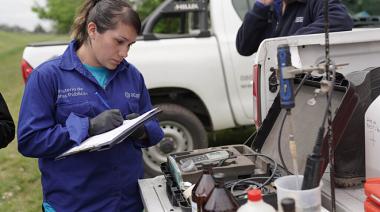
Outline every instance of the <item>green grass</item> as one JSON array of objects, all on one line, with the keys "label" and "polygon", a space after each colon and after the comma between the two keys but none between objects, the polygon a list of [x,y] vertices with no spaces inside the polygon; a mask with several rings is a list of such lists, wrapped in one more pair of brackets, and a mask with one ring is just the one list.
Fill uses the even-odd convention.
[{"label": "green grass", "polygon": [[[6,148],[0,150],[0,211],[4,212],[27,211],[33,212],[37,211],[41,211],[42,197],[42,189],[40,181],[40,173],[38,168],[37,159],[27,158],[21,155],[17,149],[17,138]],[[70,40],[68,36],[45,35],[23,34],[19,34],[0,31],[0,91],[7,103],[8,107],[17,126],[20,105],[24,89],[24,84],[21,69],[21,64],[23,51],[28,43],[51,41],[64,41]]]},{"label": "green grass", "polygon": [[[22,156],[17,149],[17,138],[6,148],[0,150],[0,212],[26,211],[30,212],[41,211],[42,197],[42,189],[40,181],[40,173],[38,167],[38,160]],[[21,64],[23,51],[28,43],[54,41],[65,41],[70,40],[68,36],[46,35],[18,34],[0,31],[0,91],[6,101],[17,127],[19,110],[24,89],[24,84],[21,69]],[[254,132],[254,127],[237,130],[229,130],[219,131],[215,133],[216,140],[213,142],[213,135],[208,132],[208,138],[210,142],[210,146],[218,146],[230,144],[242,144]]]}]

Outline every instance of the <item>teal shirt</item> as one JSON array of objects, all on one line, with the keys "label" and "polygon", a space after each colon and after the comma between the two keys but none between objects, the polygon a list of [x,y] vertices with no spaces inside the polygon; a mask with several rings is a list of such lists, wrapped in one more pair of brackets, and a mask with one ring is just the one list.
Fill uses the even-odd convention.
[{"label": "teal shirt", "polygon": [[90,72],[102,87],[105,88],[107,81],[108,83],[109,69],[105,67],[100,68],[87,65],[83,63],[84,67]]}]

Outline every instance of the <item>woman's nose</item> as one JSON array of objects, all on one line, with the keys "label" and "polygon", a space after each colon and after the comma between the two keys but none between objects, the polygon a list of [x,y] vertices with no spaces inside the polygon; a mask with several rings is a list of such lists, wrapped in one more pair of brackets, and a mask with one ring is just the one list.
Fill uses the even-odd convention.
[{"label": "woman's nose", "polygon": [[125,48],[124,48],[119,51],[119,56],[124,57],[122,58],[126,58],[128,55],[129,47]]}]

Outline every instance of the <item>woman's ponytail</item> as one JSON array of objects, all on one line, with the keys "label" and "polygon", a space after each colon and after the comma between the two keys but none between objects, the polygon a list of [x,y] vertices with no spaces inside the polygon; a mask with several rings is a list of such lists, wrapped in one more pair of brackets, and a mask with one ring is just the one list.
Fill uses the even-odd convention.
[{"label": "woman's ponytail", "polygon": [[87,21],[90,11],[94,8],[97,3],[101,1],[102,0],[89,0],[84,3],[82,8],[76,17],[71,30],[71,38],[73,39],[77,39],[79,42],[79,46],[80,46],[86,41],[88,37],[87,26]]}]

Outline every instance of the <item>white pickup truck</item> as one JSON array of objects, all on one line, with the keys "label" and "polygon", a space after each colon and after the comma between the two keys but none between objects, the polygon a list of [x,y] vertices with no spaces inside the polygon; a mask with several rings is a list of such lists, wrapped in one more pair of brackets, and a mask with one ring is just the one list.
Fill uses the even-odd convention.
[{"label": "white pickup truck", "polygon": [[[179,152],[208,146],[206,131],[215,131],[249,125],[254,125],[252,105],[252,73],[253,59],[249,57],[243,57],[239,55],[235,47],[235,40],[237,31],[242,22],[242,18],[247,10],[252,6],[253,1],[248,5],[246,1],[224,0],[203,1],[186,3],[166,0],[143,22],[143,32],[131,49],[127,60],[138,68],[143,75],[150,94],[153,106],[163,108],[164,112],[159,118],[160,124],[165,133],[165,137],[158,145],[144,150],[144,161],[147,174],[153,176],[161,173],[159,167],[162,162],[166,161],[166,153]],[[69,42],[59,43],[31,43],[24,50],[22,68],[25,81],[32,70],[45,61],[63,53]],[[153,34],[155,24],[161,19],[168,17],[181,19],[180,34]]]},{"label": "white pickup truck", "polygon": [[[314,65],[323,60],[324,48],[324,34],[270,39],[264,41],[261,45],[256,56],[248,57],[240,56],[235,47],[236,35],[246,11],[251,8],[255,0],[210,0],[183,2],[172,0],[165,0],[143,23],[143,32],[131,50],[127,60],[138,68],[142,73],[150,93],[152,105],[164,109],[164,113],[159,117],[160,125],[165,133],[165,137],[158,145],[144,150],[143,159],[147,175],[154,176],[161,174],[160,164],[165,161],[168,153],[178,152],[207,147],[208,143],[206,133],[231,128],[235,128],[255,124],[259,126],[266,116],[271,105],[278,92],[277,85],[269,68],[277,66],[276,52],[277,45],[286,43],[290,45],[294,66],[309,65]],[[336,33],[331,33],[331,57],[338,62],[350,62],[350,66],[344,67],[344,74],[372,66],[379,66],[380,30],[359,31]],[[68,42],[60,43],[31,43],[24,49],[22,65],[23,75],[25,80],[32,70],[43,62],[59,55],[66,49]],[[155,24],[164,18],[179,18],[179,34],[157,34],[153,32]],[[255,64],[255,68],[252,74],[252,68]],[[254,87],[254,96],[251,95]]]}]

